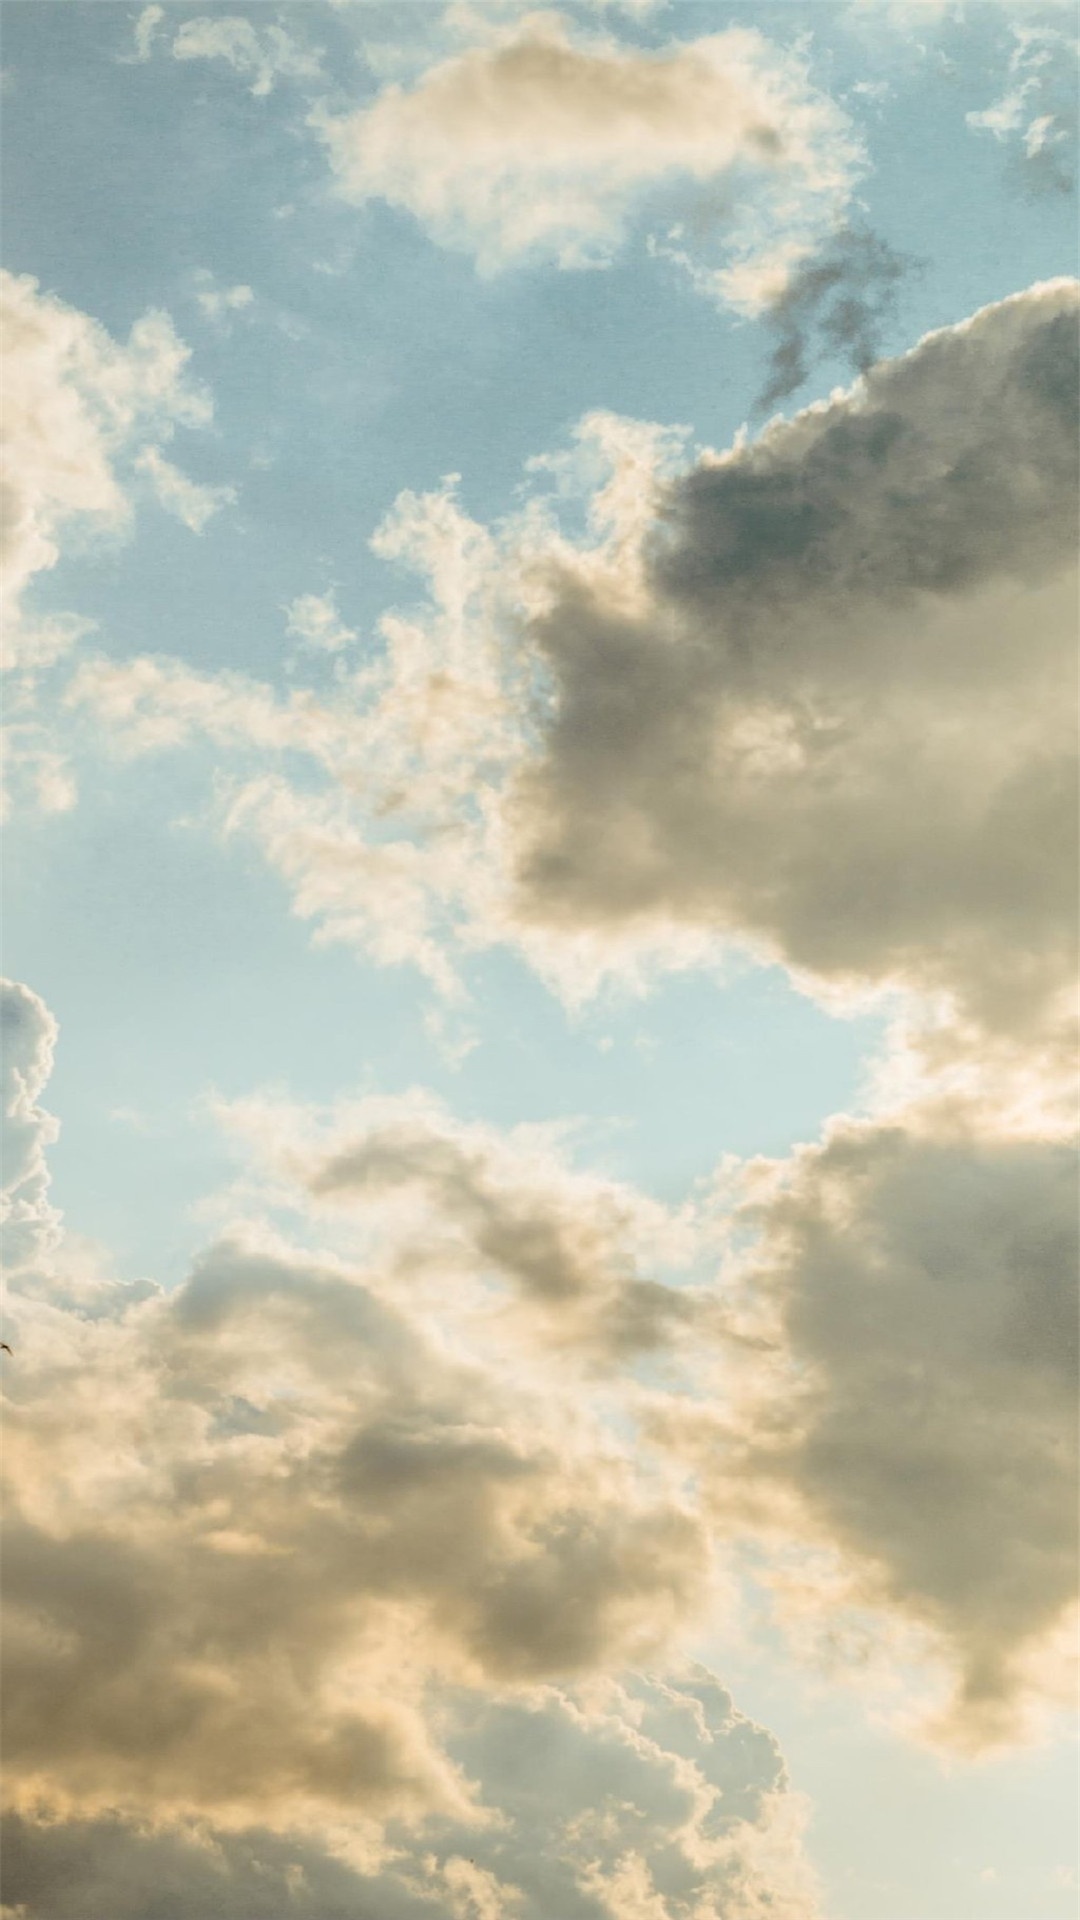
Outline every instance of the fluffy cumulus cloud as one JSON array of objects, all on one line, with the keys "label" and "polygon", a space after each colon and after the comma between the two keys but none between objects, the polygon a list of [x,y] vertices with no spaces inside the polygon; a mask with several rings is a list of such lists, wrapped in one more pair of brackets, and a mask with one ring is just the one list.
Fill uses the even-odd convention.
[{"label": "fluffy cumulus cloud", "polygon": [[0,549],[0,604],[4,624],[5,665],[17,673],[6,703],[5,758],[9,782],[51,811],[70,805],[74,790],[62,756],[37,713],[34,676],[66,653],[85,630],[85,623],[70,614],[35,615],[27,601],[32,581],[58,564],[64,542],[123,535],[131,520],[133,491],[140,471],[147,476],[163,505],[196,531],[232,494],[230,489],[198,486],[166,459],[160,449],[179,426],[204,427],[212,417],[209,397],[188,376],[189,352],[164,312],[150,311],[136,322],[126,343],[117,342],[91,317],[43,291],[32,277],[0,273],[0,314],[5,372],[2,487],[3,533]]},{"label": "fluffy cumulus cloud", "polygon": [[966,1749],[1015,1738],[1048,1700],[1067,1701],[1072,1678],[1068,1651],[1077,1592],[1077,1467],[1073,1413],[1077,1362],[1075,1148],[1065,1137],[1001,1133],[989,1116],[948,1103],[861,1122],[835,1121],[822,1143],[750,1172],[740,1219],[756,1241],[741,1267],[742,1304],[730,1322],[744,1344],[731,1408],[663,1408],[656,1417],[699,1468],[726,1526],[748,1525],[776,1541],[799,1538],[826,1553],[826,1575],[815,1565],[799,1579],[778,1555],[774,1593],[787,1628],[818,1648],[841,1642],[858,1672],[874,1642],[865,1632],[866,1611],[882,1610],[918,1631],[905,1657],[939,1658],[950,1678],[923,1696],[924,1732]]},{"label": "fluffy cumulus cloud", "polygon": [[[144,1885],[166,1825],[165,1872],[244,1876],[254,1858],[345,1890],[349,1873],[390,1873],[385,1911],[411,1913],[467,1865],[493,1877],[491,1898],[591,1915],[720,1912],[772,1913],[761,1889],[801,1886],[796,1813],[774,1747],[708,1685],[626,1679],[627,1664],[671,1658],[687,1629],[721,1631],[744,1542],[793,1645],[819,1661],[841,1640],[866,1668],[908,1631],[905,1657],[927,1673],[923,1733],[971,1749],[1017,1737],[1061,1690],[1061,1633],[1075,1598],[1075,1157],[1061,1135],[1002,1131],[984,1111],[942,1098],[830,1129],[823,1143],[740,1173],[715,1210],[680,1218],[625,1188],[573,1170],[550,1133],[465,1126],[428,1098],[367,1099],[324,1116],[253,1098],[220,1112],[252,1160],[221,1232],[172,1294],[88,1277],[58,1240],[41,1157],[52,1126],[38,1104],[56,1030],[33,994],[9,987],[11,1153],[17,1279],[7,1326],[17,1357],[6,1378],[6,1774],[18,1845],[61,1913],[66,1818],[102,1874]],[[609,1764],[627,1771],[605,1812],[594,1784]],[[747,1743],[764,1768],[719,1780]],[[725,1266],[716,1255],[733,1204],[734,1236]],[[281,1210],[304,1220],[302,1240],[284,1237]]]},{"label": "fluffy cumulus cloud", "polygon": [[755,312],[782,293],[793,270],[842,220],[863,162],[859,143],[844,113],[813,85],[804,60],[746,27],[648,50],[572,29],[557,13],[535,12],[504,23],[490,20],[467,47],[439,59],[410,84],[389,83],[370,104],[346,115],[316,114],[342,193],[357,203],[380,198],[413,214],[440,244],[467,251],[488,274],[522,261],[554,260],[566,268],[607,264],[636,229],[648,232],[653,248],[678,262],[707,294],[743,312]]},{"label": "fluffy cumulus cloud", "polygon": [[[479,941],[508,938],[568,988],[645,952],[679,965],[728,940],[768,953],[823,995],[899,988],[987,1035],[1053,1044],[1073,967],[1072,861],[1076,462],[1076,288],[1058,281],[1010,298],[872,368],[852,389],[686,467],[677,435],[600,415],[585,421],[575,454],[535,464],[549,492],[491,531],[468,519],[450,487],[425,499],[403,496],[376,541],[376,551],[428,576],[429,604],[383,617],[381,657],[341,677],[334,696],[291,695],[161,662],[89,663],[71,693],[135,751],[199,734],[263,751],[261,768],[232,788],[227,825],[256,835],[325,936],[358,940],[386,959],[411,958],[451,991],[459,957]],[[587,503],[585,536],[560,532],[561,500]],[[323,784],[289,773],[290,752],[322,769]]]},{"label": "fluffy cumulus cloud", "polygon": [[[627,1190],[566,1169],[551,1142],[531,1129],[503,1138],[422,1101],[367,1101],[318,1129],[290,1110],[252,1102],[230,1115],[275,1170],[329,1216],[392,1219],[415,1298],[434,1282],[428,1313],[451,1283],[456,1315],[471,1314],[505,1345],[508,1369],[524,1378],[522,1354],[557,1354],[562,1368],[586,1367],[592,1397],[608,1393],[690,1472],[719,1538],[784,1541],[806,1568],[819,1551],[829,1556],[829,1579],[796,1575],[783,1548],[771,1584],[785,1628],[815,1656],[842,1617],[849,1640],[883,1651],[906,1626],[928,1675],[923,1732],[974,1749],[1013,1737],[1068,1685],[1060,1650],[1076,1598],[1076,1453],[1071,1426],[1077,1358],[1075,1150],[1065,1128],[1003,1126],[991,1105],[938,1093],[861,1122],[836,1121],[823,1142],[778,1163],[750,1166],[735,1185],[734,1252],[718,1276],[703,1218],[676,1217]],[[707,1282],[688,1286],[685,1270],[704,1254]],[[651,1363],[635,1387],[634,1365]]]},{"label": "fluffy cumulus cloud", "polygon": [[552,928],[629,930],[667,923],[747,939],[824,985],[900,984],[925,996],[945,995],[990,1032],[1053,1027],[1073,970],[1074,667],[1076,466],[1076,286],[1055,282],[991,307],[872,371],[853,389],[661,485],[641,548],[642,588],[634,606],[620,605],[591,555],[556,562],[532,632],[555,692],[535,758],[517,775],[508,802],[519,915]]},{"label": "fluffy cumulus cloud", "polygon": [[799,1847],[800,1804],[786,1789],[781,1759],[770,1736],[739,1714],[711,1675],[699,1668],[666,1679],[630,1677],[588,1705],[553,1687],[516,1702],[458,1698],[452,1740],[463,1767],[488,1785],[487,1819],[429,1818],[422,1840],[391,1822],[384,1862],[364,1867],[298,1833],[151,1826],[109,1815],[60,1822],[10,1815],[4,1833],[7,1890],[12,1902],[29,1893],[40,1920],[80,1920],[87,1904],[120,1920],[138,1920],[150,1898],[169,1897],[187,1910],[237,1917],[257,1911],[263,1920],[351,1920],[359,1911],[399,1920],[603,1920],[810,1920],[818,1911],[816,1889]]},{"label": "fluffy cumulus cloud", "polygon": [[170,1805],[223,1822],[345,1820],[351,1806],[465,1809],[470,1795],[425,1721],[424,1696],[434,1677],[493,1684],[542,1681],[650,1655],[694,1599],[703,1574],[701,1530],[675,1500],[634,1488],[626,1463],[564,1408],[557,1422],[539,1394],[501,1394],[493,1375],[466,1355],[442,1352],[411,1317],[341,1266],[246,1241],[213,1246],[180,1292],[80,1322],[23,1301],[16,1310],[19,1365],[6,1420],[12,1499],[5,1552],[8,1673],[5,1691],[7,1772],[11,1788],[32,1798],[45,1787],[89,1807]]},{"label": "fluffy cumulus cloud", "polygon": [[[498,1344],[507,1333],[480,1286],[536,1292],[545,1244],[581,1288],[611,1293],[611,1250],[566,1219],[574,1189],[523,1143],[459,1152],[433,1177],[431,1146],[454,1129],[381,1123],[315,1150],[301,1130],[289,1157],[272,1114],[260,1123],[271,1181],[289,1160],[302,1193],[349,1193],[356,1213],[346,1247],[286,1243],[263,1212],[233,1223],[171,1294],[81,1274],[52,1242],[33,1245],[11,1309],[17,1360],[5,1382],[5,1785],[11,1817],[4,1898],[46,1919],[72,1912],[71,1854],[82,1859],[77,1898],[120,1916],[144,1911],[148,1886],[239,1914],[257,1881],[260,1912],[424,1914],[570,1916],[807,1915],[813,1905],[794,1802],[774,1740],[739,1714],[713,1677],[698,1669],[640,1678],[626,1664],[664,1654],[707,1590],[706,1532],[659,1453],[651,1464],[573,1386],[574,1369],[533,1367],[510,1380]],[[55,1030],[35,996],[12,987],[14,1184],[43,1204],[40,1147],[48,1126],[36,1106]],[[446,1228],[422,1234],[385,1204],[389,1156],[412,1157]],[[475,1286],[446,1284],[448,1274],[472,1265]]]}]

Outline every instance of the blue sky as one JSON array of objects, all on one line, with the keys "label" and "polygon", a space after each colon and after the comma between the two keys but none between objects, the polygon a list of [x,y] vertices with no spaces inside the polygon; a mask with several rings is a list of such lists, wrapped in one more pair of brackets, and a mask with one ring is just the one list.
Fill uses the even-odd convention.
[{"label": "blue sky", "polygon": [[[141,1787],[115,1713],[64,1722],[25,1767],[71,1808],[71,1840],[121,1916],[145,1914],[145,1819],[175,1834],[178,1915],[202,1912],[189,1840],[200,1820],[254,1849],[304,1848],[313,1920],[331,1920],[342,1860],[387,1913],[567,1920],[574,1916],[754,1915],[763,1888],[787,1920],[1057,1920],[1076,1903],[1075,1761],[1060,1720],[1068,1520],[1025,1521],[1009,1485],[1071,1445],[1042,1431],[1043,1378],[1012,1313],[1056,1314],[1069,1277],[1047,1248],[1070,1109],[1058,1010],[1072,955],[1067,879],[1069,708],[1070,466],[1055,342],[1075,296],[1075,18],[1069,6],[953,0],[563,8],[337,4],[132,8],[106,0],[8,0],[3,59],[14,552],[4,972],[14,981],[13,1218],[39,1235],[13,1314],[21,1367],[6,1380],[17,1433],[51,1432],[83,1327],[116,1315],[132,1368],[151,1374],[204,1268],[230,1303],[283,1231],[295,1262],[371,1262],[421,1350],[470,1354],[476,1380],[521,1381],[519,1453],[554,1458],[545,1421],[592,1424],[588,1472],[625,1442],[626,1509],[663,1484],[698,1545],[642,1614],[672,1621],[663,1646],[598,1625],[589,1656],[552,1658],[451,1627],[440,1575],[408,1591],[409,1749],[430,1794],[271,1788],[276,1705],[251,1667],[258,1765],[235,1728],[237,1795],[214,1797],[161,1738]],[[494,1805],[500,1721],[535,1686],[599,1746],[633,1721],[631,1666],[675,1674],[701,1659],[787,1761],[786,1812],[763,1773],[712,1864],[671,1866],[670,1753],[646,1792],[653,1837],[570,1863],[562,1892],[543,1891],[535,1860],[487,1853],[445,1784],[452,1761]],[[573,1257],[607,1311],[630,1272],[668,1289],[662,1311],[692,1331],[627,1355],[536,1276],[499,1209]],[[41,1827],[12,1910],[59,1920],[70,1911]],[[180,1428],[142,1429],[129,1442],[154,1484],[188,1485]],[[925,1459],[903,1453],[910,1381],[944,1404],[957,1340],[956,1434],[934,1398]],[[17,1511],[55,1541],[72,1526],[17,1450]],[[1001,1540],[970,1592],[944,1547],[985,1513]],[[143,1539],[102,1494],[93,1519],[102,1567]],[[174,1629],[198,1663],[225,1632],[204,1595]],[[325,1686],[339,1700],[353,1654],[328,1628]],[[885,1274],[875,1338],[857,1336],[867,1275]],[[770,1396],[791,1420],[784,1469],[769,1464]],[[119,1866],[102,1864],[104,1810],[129,1826]],[[479,1748],[466,1741],[456,1687],[488,1718]],[[434,1845],[444,1880],[421,1896],[409,1875]],[[200,1408],[227,1362],[190,1359]],[[488,1325],[476,1289],[524,1288]],[[762,407],[784,341],[801,364]],[[98,1742],[101,1790],[89,1790],[74,1757]],[[43,1716],[60,1676],[29,1660]],[[867,422],[882,421],[887,452],[854,453]],[[977,1442],[1003,1393],[1016,1420]],[[180,1687],[163,1653],[140,1684]],[[761,1355],[738,1372],[741,1313]],[[341,1205],[337,1161],[366,1169]],[[1030,1597],[1037,1562],[1061,1607]],[[310,1339],[335,1344],[331,1305]]]}]

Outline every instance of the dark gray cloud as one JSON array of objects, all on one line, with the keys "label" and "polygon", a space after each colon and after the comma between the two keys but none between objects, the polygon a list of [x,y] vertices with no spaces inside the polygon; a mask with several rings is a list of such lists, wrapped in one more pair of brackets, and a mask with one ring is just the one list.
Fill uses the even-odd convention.
[{"label": "dark gray cloud", "polygon": [[755,1487],[767,1525],[794,1492],[809,1535],[839,1550],[854,1604],[886,1605],[931,1632],[957,1678],[955,1692],[938,1725],[947,1738],[975,1747],[1015,1735],[1031,1695],[1060,1686],[1059,1663],[1044,1652],[1049,1636],[1062,1629],[1077,1595],[1077,1252],[1076,1157],[1071,1141],[995,1134],[953,1107],[884,1121],[835,1125],[824,1144],[801,1150],[744,1216],[761,1237],[745,1277],[747,1309],[773,1344],[742,1433],[714,1487],[720,1507],[745,1512]]},{"label": "dark gray cloud", "polygon": [[1075,672],[1077,461],[1076,285],[1058,282],[1006,301],[874,368],[851,394],[811,409],[669,483],[645,544],[647,579],[640,606],[629,612],[589,568],[561,555],[533,633],[556,691],[535,757],[513,787],[507,807],[518,872],[517,912],[530,929],[614,939],[671,927],[756,942],[793,966],[838,985],[893,982],[953,996],[986,1023],[1007,1029],[1047,1019],[1074,966]]},{"label": "dark gray cloud", "polygon": [[847,228],[838,233],[792,274],[785,291],[764,318],[774,340],[768,378],[756,402],[757,411],[765,413],[802,386],[818,363],[828,357],[837,357],[863,374],[880,355],[882,333],[894,314],[900,282],[916,264],[871,231]]}]

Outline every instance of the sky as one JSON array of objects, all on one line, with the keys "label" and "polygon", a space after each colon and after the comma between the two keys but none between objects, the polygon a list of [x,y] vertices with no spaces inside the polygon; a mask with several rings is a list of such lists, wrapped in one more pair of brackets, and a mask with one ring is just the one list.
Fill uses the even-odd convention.
[{"label": "sky", "polygon": [[3,10],[4,1224],[5,1920],[1021,1920],[1067,1920],[1077,1911],[1075,979],[1077,415],[1077,11],[1059,0],[632,0],[542,9],[510,0],[220,5],[7,0]]}]

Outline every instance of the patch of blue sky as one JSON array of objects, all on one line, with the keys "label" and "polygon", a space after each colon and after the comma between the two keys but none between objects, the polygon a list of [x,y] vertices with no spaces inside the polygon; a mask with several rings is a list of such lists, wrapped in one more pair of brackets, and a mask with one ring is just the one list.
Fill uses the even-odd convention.
[{"label": "patch of blue sky", "polygon": [[11,836],[5,875],[8,901],[7,969],[35,983],[59,1020],[63,1036],[48,1096],[64,1127],[53,1153],[55,1195],[74,1230],[109,1242],[128,1278],[165,1260],[172,1276],[205,1232],[191,1209],[230,1172],[228,1153],[202,1107],[211,1089],[233,1098],[260,1086],[286,1087],[294,1098],[321,1104],[347,1092],[430,1086],[463,1118],[501,1125],[578,1118],[581,1158],[674,1203],[726,1153],[775,1155],[816,1134],[827,1115],[858,1104],[865,1059],[881,1036],[881,1015],[837,1021],[795,992],[780,969],[733,967],[723,988],[708,974],[675,975],[638,1001],[606,996],[574,1019],[512,954],[493,952],[472,963],[464,1022],[477,1044],[456,1062],[424,1024],[433,1004],[430,988],[412,969],[377,967],[343,946],[312,946],[310,928],[290,914],[284,885],[243,845],[210,842],[204,828],[210,756],[185,754],[118,769],[106,783],[88,781],[72,815],[42,819]]},{"label": "patch of blue sky", "polygon": [[[858,1666],[826,1680],[809,1676],[805,1664],[794,1661],[779,1631],[755,1636],[752,1648],[740,1649],[736,1635],[724,1637],[722,1668],[741,1709],[772,1729],[780,1740],[794,1783],[812,1802],[810,1845],[824,1884],[829,1920],[931,1920],[1020,1920],[1074,1920],[1079,1878],[1072,1844],[1080,1780],[1077,1741],[1068,1733],[1025,1752],[1012,1751],[968,1766],[900,1737],[874,1713],[868,1686],[860,1692]],[[706,1638],[697,1651],[705,1662],[718,1659],[718,1643]]]},{"label": "patch of blue sky", "polygon": [[[504,512],[531,456],[560,447],[578,417],[592,407],[689,425],[696,440],[723,446],[745,418],[763,379],[764,330],[719,312],[635,243],[606,271],[560,272],[536,265],[484,280],[465,256],[435,247],[410,216],[377,205],[357,211],[334,198],[324,157],[292,86],[255,99],[226,65],[159,58],[134,71],[115,60],[131,18],[127,9],[13,6],[8,22],[8,261],[122,335],[149,303],[166,304],[216,402],[213,431],[178,436],[175,457],[195,479],[237,486],[239,503],[207,526],[198,547],[156,507],[144,513],[137,543],[80,568],[79,609],[99,622],[101,648],[126,655],[131,644],[269,675],[281,667],[282,604],[333,579],[347,617],[367,629],[401,592],[400,578],[367,550],[369,538],[400,489],[426,490],[457,470],[465,509],[484,520]],[[999,145],[968,130],[964,118],[999,87],[1003,21],[982,7],[964,33],[965,58],[928,56],[874,113],[874,171],[860,189],[874,231],[920,266],[904,282],[880,345],[887,352],[1020,286],[1063,270],[1073,255],[1072,211],[1064,196],[985,191],[1007,168]],[[200,312],[196,275],[207,269],[219,286],[250,285],[253,303],[223,323]],[[829,64],[840,90],[865,67],[865,49],[852,33],[832,37]],[[826,358],[789,406],[850,378],[850,367]],[[664,32],[702,31],[702,8],[665,11]],[[38,587],[43,607],[71,600],[66,568]],[[753,9],[762,31],[788,30],[796,7]],[[716,22],[749,16],[720,9]]]}]

